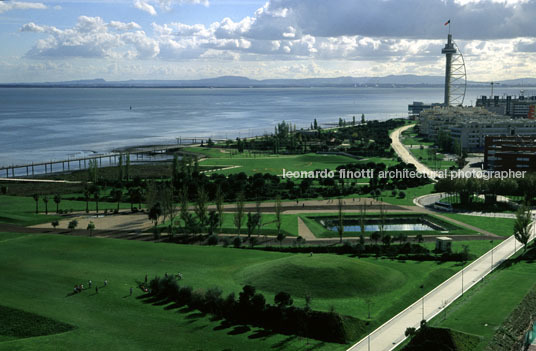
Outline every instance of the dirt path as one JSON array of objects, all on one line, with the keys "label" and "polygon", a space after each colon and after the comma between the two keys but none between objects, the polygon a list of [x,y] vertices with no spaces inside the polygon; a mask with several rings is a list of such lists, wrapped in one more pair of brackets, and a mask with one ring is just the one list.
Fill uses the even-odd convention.
[{"label": "dirt path", "polygon": [[298,234],[303,238],[308,241],[317,239],[316,237],[300,217],[297,217],[298,223]]}]

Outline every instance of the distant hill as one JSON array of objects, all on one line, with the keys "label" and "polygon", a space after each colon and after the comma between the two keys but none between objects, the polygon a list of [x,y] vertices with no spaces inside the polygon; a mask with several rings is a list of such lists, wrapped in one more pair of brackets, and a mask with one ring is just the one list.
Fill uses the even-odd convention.
[{"label": "distant hill", "polygon": [[[12,83],[0,84],[3,87],[119,87],[212,87],[216,88],[235,87],[381,87],[428,86],[442,86],[444,82],[444,76],[396,75],[389,75],[382,77],[350,77],[291,79],[273,79],[257,80],[239,76],[230,76],[193,80],[142,80],[108,81],[101,78],[97,79],[79,80],[56,82],[28,83]],[[507,80],[496,82],[506,86],[536,86],[536,78],[523,78],[521,79]],[[489,82],[468,81],[468,85],[489,85]]]}]

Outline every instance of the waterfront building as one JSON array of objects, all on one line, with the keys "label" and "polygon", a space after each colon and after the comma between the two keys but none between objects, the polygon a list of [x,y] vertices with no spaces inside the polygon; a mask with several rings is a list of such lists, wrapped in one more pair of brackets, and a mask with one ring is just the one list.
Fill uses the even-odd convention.
[{"label": "waterfront building", "polygon": [[[526,96],[522,95],[516,96],[509,96],[502,96],[504,97],[494,96],[490,98],[486,96],[482,96],[476,100],[476,107],[482,107],[494,113],[511,117],[512,118],[534,118],[534,109],[536,105],[536,96]],[[532,117],[530,113],[532,109]]]},{"label": "waterfront building", "polygon": [[440,132],[448,133],[453,140],[458,141],[461,147],[468,152],[482,152],[484,149],[486,136],[536,136],[536,120],[518,119],[513,119],[508,116],[496,114],[480,107],[452,107],[448,108],[435,108],[422,111],[419,117],[419,133],[431,140],[435,140]]},{"label": "waterfront building", "polygon": [[485,139],[484,166],[486,169],[494,171],[505,171],[509,170],[524,171],[536,171],[536,136],[487,136]]}]

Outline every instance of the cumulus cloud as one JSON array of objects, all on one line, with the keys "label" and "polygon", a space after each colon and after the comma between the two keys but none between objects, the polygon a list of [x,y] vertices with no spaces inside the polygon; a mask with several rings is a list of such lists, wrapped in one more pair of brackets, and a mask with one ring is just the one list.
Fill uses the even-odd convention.
[{"label": "cumulus cloud", "polygon": [[148,13],[154,16],[158,14],[155,8],[152,4],[156,5],[161,9],[166,11],[170,11],[174,5],[202,5],[206,7],[210,6],[209,0],[134,0],[134,6],[139,9]]},{"label": "cumulus cloud", "polygon": [[157,15],[157,13],[154,7],[147,2],[142,0],[135,0],[134,3],[134,5],[136,8],[148,13],[153,16]]},{"label": "cumulus cloud", "polygon": [[155,57],[159,52],[158,43],[153,39],[148,37],[144,31],[137,30],[141,28],[136,22],[125,23],[116,21],[107,23],[100,17],[79,16],[75,26],[67,29],[59,29],[53,26],[41,26],[32,22],[25,24],[19,29],[23,32],[33,32],[50,34],[46,38],[38,40],[34,47],[25,55],[30,58],[65,58],[69,57],[100,58],[135,57],[142,58]]},{"label": "cumulus cloud", "polygon": [[443,23],[450,18],[455,36],[461,39],[494,39],[536,35],[536,27],[533,23],[533,17],[536,12],[536,1],[532,0],[380,0],[332,0],[328,2],[321,0],[272,0],[264,7],[264,14],[285,12],[287,21],[292,22],[305,33],[315,36],[334,37],[345,35],[359,35],[373,37],[389,37],[431,39],[445,38],[445,30]]},{"label": "cumulus cloud", "polygon": [[[509,65],[533,67],[530,55],[536,51],[536,26],[528,25],[536,14],[536,0],[359,0],[333,0],[329,2],[322,0],[270,0],[255,12],[240,19],[224,18],[211,24],[153,23],[151,28],[143,28],[135,22],[104,21],[101,17],[81,16],[72,28],[60,29],[31,22],[21,27],[21,31],[41,33],[45,37],[37,41],[26,56],[34,58],[80,57],[142,59],[161,59],[161,62],[188,60],[190,66],[195,62],[220,61],[261,62],[302,62],[284,66],[297,75],[326,73],[318,64],[352,66],[358,74],[365,68],[370,72],[441,74],[444,59],[441,53],[447,31],[443,23],[450,18],[454,35],[470,70],[478,75],[485,75],[486,68],[492,67],[500,71]],[[188,3],[208,6],[208,0],[136,0],[134,5],[155,16],[157,9],[168,10],[179,5]]]},{"label": "cumulus cloud", "polygon": [[43,9],[47,9],[46,5],[42,3],[31,2],[9,1],[0,1],[0,13],[3,13],[12,10],[24,10],[37,9],[41,10]]}]

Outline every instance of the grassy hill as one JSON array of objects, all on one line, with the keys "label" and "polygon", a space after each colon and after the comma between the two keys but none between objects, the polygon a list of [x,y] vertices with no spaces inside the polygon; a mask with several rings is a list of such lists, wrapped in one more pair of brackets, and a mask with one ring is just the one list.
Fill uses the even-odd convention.
[{"label": "grassy hill", "polygon": [[[360,259],[342,255],[304,255],[215,247],[188,246],[108,239],[31,234],[24,235],[0,233],[0,300],[4,306],[26,311],[75,327],[70,332],[24,339],[0,342],[0,350],[61,350],[112,349],[116,350],[159,349],[197,350],[217,347],[221,350],[343,350],[346,346],[312,341],[308,346],[303,338],[267,334],[258,329],[244,330],[226,326],[195,311],[171,309],[164,305],[154,306],[137,299],[143,293],[135,288],[133,296],[129,296],[129,289],[137,285],[147,272],[149,278],[167,272],[171,274],[181,272],[184,277],[182,283],[197,289],[220,287],[226,295],[231,292],[238,293],[249,279],[257,279],[258,290],[264,294],[268,302],[273,302],[275,286],[293,291],[295,304],[299,306],[305,304],[300,290],[303,286],[312,292],[312,309],[328,311],[332,306],[340,313],[364,320],[370,303],[372,317],[370,329],[389,318],[459,269],[452,263],[437,264],[433,262],[400,262],[388,260]],[[100,289],[97,295],[93,289],[77,294],[72,294],[74,284],[86,284],[91,279]],[[358,289],[359,280],[351,284],[359,291],[360,297],[350,291],[349,280],[341,280],[346,275],[365,279]],[[340,280],[326,277],[324,269],[329,266],[338,267]],[[390,274],[399,284],[393,285],[387,278],[383,281],[373,279],[375,274]],[[264,282],[259,280],[263,272],[272,274]],[[109,283],[107,287],[102,286],[105,278]],[[378,284],[374,289],[365,284]]]}]

